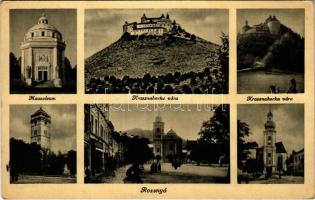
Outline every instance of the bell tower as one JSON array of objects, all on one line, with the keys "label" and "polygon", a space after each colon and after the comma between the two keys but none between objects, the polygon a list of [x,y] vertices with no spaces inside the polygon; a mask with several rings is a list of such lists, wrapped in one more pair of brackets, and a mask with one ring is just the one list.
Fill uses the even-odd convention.
[{"label": "bell tower", "polygon": [[264,126],[265,126],[264,135],[264,159],[265,171],[271,173],[275,171],[276,169],[276,129],[275,131],[276,126],[275,122],[273,120],[273,114],[271,111],[271,105],[269,108],[269,111],[267,115],[267,120]]},{"label": "bell tower", "polygon": [[153,123],[153,146],[154,144],[153,152],[155,156],[159,155],[159,156],[163,157],[163,150],[162,141],[164,133],[164,123],[161,117],[159,112],[157,117],[156,115],[155,121]]},{"label": "bell tower", "polygon": [[31,126],[31,143],[36,143],[42,147],[42,148],[50,150],[50,132],[51,122],[51,118],[40,106],[40,109],[36,111],[32,116],[31,114],[31,122],[30,120]]}]

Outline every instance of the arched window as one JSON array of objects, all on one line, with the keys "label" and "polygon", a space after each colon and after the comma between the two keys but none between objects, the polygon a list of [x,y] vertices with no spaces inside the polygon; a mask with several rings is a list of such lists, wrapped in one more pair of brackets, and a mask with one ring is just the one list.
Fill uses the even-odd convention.
[{"label": "arched window", "polygon": [[45,36],[45,32],[43,30],[41,33],[41,36]]},{"label": "arched window", "polygon": [[97,123],[97,119],[95,119],[95,127],[94,132],[97,136],[98,132],[97,134],[97,128],[98,124]]},{"label": "arched window", "polygon": [[272,137],[270,136],[268,136],[268,145],[272,145],[271,144]]},{"label": "arched window", "polygon": [[34,32],[32,32],[31,35],[31,37],[34,37]]},{"label": "arched window", "polygon": [[91,130],[94,134],[94,117],[95,116],[91,115]]}]

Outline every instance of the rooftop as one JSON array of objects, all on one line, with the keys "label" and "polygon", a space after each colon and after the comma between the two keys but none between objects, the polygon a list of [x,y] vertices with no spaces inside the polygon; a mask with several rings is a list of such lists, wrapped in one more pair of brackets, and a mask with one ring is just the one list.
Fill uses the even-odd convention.
[{"label": "rooftop", "polygon": [[45,116],[46,117],[50,118],[50,114],[49,116],[42,108],[41,106],[35,113],[31,115],[31,117],[35,117],[41,115]]}]

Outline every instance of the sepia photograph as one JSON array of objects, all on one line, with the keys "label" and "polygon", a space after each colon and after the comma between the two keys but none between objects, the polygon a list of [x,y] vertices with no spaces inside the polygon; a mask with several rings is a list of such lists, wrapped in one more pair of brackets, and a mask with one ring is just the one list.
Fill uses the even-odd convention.
[{"label": "sepia photograph", "polygon": [[237,89],[239,94],[264,93],[304,93],[304,79],[305,63],[304,59],[305,51],[305,13],[304,9],[237,9]]},{"label": "sepia photograph", "polygon": [[84,111],[84,171],[85,183],[132,183],[136,184],[147,183],[159,183],[163,184],[174,183],[230,183],[230,128],[229,105],[225,104],[221,105],[173,104],[164,105],[160,104],[85,104]]},{"label": "sepia photograph", "polygon": [[229,66],[229,11],[225,9],[169,9],[85,9],[85,91],[89,94],[126,94],[130,93],[147,94],[228,94]]},{"label": "sepia photograph", "polygon": [[50,183],[76,183],[77,156],[76,149],[76,105],[37,105],[10,105],[10,144],[9,148],[10,152],[10,160],[6,167],[10,175],[10,184],[27,184]]},{"label": "sepia photograph", "polygon": [[237,150],[238,160],[238,183],[257,184],[304,184],[304,104],[257,104],[245,105],[238,105],[238,119],[237,124],[238,146]]},{"label": "sepia photograph", "polygon": [[29,94],[52,93],[50,94],[76,93],[77,59],[76,53],[77,33],[76,9],[10,9],[10,56],[9,60],[10,64],[10,94]]}]

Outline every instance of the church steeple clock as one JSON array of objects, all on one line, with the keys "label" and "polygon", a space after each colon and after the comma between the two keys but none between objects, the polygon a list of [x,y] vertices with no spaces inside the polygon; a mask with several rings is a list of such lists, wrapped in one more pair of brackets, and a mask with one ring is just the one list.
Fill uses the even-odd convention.
[{"label": "church steeple clock", "polygon": [[163,150],[162,145],[162,140],[164,133],[164,123],[161,117],[159,112],[157,117],[156,115],[155,121],[153,123],[153,135],[154,151],[154,155],[157,156],[157,155],[161,156],[163,155],[162,150]]},{"label": "church steeple clock", "polygon": [[264,126],[265,126],[264,135],[264,160],[265,170],[270,173],[276,170],[276,144],[276,129],[275,131],[276,126],[275,122],[273,120],[273,114],[271,111],[271,107],[269,107],[269,111],[267,115],[267,120]]}]

